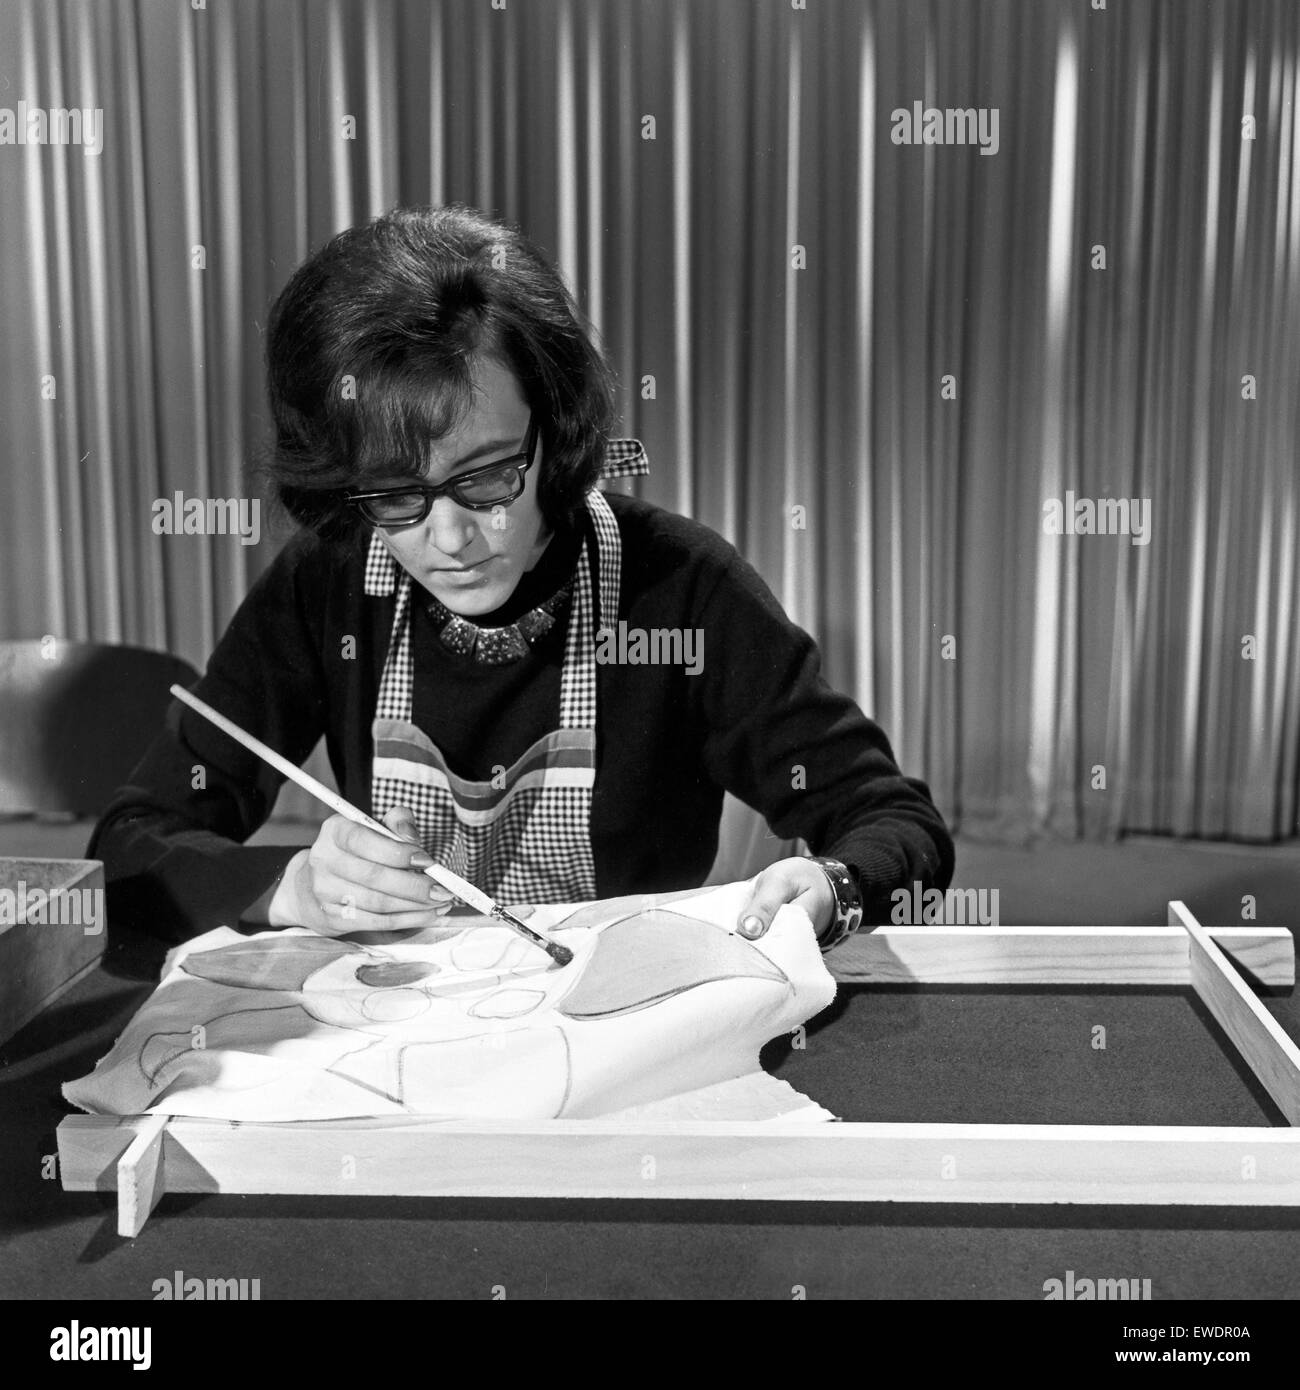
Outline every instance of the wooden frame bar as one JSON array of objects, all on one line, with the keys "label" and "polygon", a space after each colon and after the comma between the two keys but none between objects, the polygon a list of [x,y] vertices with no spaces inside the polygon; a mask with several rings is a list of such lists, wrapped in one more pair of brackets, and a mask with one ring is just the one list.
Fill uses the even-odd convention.
[{"label": "wooden frame bar", "polygon": [[162,1160],[163,1135],[168,1125],[168,1117],[152,1114],[142,1117],[135,1126],[129,1143],[116,1162],[117,1189],[119,1196],[118,1233],[130,1237],[138,1235],[164,1191],[164,1168]]},{"label": "wooden frame bar", "polygon": [[[1300,1207],[1300,1131],[1264,1128],[863,1123],[695,1122],[622,1124],[608,1121],[342,1122],[266,1125],[177,1118],[166,1125],[162,1138],[167,1191],[542,1198],[691,1199],[887,1202],[1275,1205]],[[64,1187],[70,1190],[111,1190],[141,1120],[78,1116],[63,1121],[59,1135]],[[137,1233],[139,1206],[122,1207],[121,1235]],[[144,1184],[129,1188],[132,1204]]]},{"label": "wooden frame bar", "polygon": [[1221,949],[1181,902],[1169,903],[1170,923],[1181,923],[1188,936],[1192,984],[1203,1003],[1231,1039],[1292,1126],[1300,1125],[1300,1050],[1250,992],[1226,960]]},{"label": "wooden frame bar", "polygon": [[[1066,927],[884,926],[854,937],[826,958],[832,974],[843,984],[931,984],[1193,986],[1192,943],[1182,922],[1163,927]],[[1238,968],[1248,970],[1258,985],[1276,988],[1295,985],[1295,955],[1292,934],[1284,928],[1203,928]]]},{"label": "wooden frame bar", "polygon": [[[65,1190],[118,1190],[120,1234],[136,1236],[163,1191],[560,1198],[647,1198],[948,1203],[1064,1203],[1133,1205],[1300,1206],[1300,1128],[767,1122],[472,1121],[380,1120],[283,1124],[243,1124],[152,1115],[127,1117],[71,1116],[59,1125],[60,1169]],[[1252,995],[1229,960],[1230,953],[1266,984],[1294,983],[1294,949],[1289,932],[1262,928],[1206,931],[1180,902],[1173,902],[1169,928],[881,928],[837,965],[838,979],[874,983],[1191,985],[1293,1126],[1300,1121],[1300,1050]]]}]

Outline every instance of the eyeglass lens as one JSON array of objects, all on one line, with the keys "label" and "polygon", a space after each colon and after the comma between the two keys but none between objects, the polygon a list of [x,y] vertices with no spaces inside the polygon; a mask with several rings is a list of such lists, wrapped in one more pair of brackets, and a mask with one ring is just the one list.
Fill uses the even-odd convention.
[{"label": "eyeglass lens", "polygon": [[[522,480],[519,465],[512,463],[467,479],[448,490],[454,499],[465,505],[480,507],[513,501],[520,493]],[[420,519],[426,512],[426,494],[417,490],[391,492],[382,497],[367,499],[363,508],[371,519],[382,524]]]}]

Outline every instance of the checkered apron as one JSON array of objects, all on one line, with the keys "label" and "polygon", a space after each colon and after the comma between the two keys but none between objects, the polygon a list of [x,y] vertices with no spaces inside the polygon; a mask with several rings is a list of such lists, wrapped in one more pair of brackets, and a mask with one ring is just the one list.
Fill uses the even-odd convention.
[{"label": "checkered apron", "polygon": [[[589,829],[596,765],[597,692],[594,621],[598,597],[601,627],[617,625],[622,542],[613,513],[601,493],[594,490],[585,498],[597,550],[594,575],[586,537],[578,559],[561,677],[560,728],[535,742],[513,765],[491,781],[474,781],[454,775],[438,747],[412,720],[414,672],[410,643],[411,577],[397,565],[376,534],[367,557],[365,592],[373,597],[396,592],[395,611],[373,724],[372,813],[377,819],[398,804],[411,808],[426,853],[504,902],[572,902],[595,898],[596,884]],[[630,476],[648,472],[644,451],[636,440],[609,442],[602,477]]]}]

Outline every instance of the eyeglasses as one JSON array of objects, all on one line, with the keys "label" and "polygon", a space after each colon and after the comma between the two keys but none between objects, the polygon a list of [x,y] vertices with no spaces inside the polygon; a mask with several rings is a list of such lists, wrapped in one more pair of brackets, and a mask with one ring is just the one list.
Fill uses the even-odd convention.
[{"label": "eyeglasses", "polygon": [[521,495],[525,486],[525,473],[532,464],[538,433],[536,418],[530,415],[529,426],[520,452],[469,471],[442,485],[434,486],[411,484],[391,489],[347,494],[345,500],[372,524],[391,529],[413,526],[425,520],[438,496],[448,495],[460,506],[473,510],[490,510],[497,506],[509,505]]}]

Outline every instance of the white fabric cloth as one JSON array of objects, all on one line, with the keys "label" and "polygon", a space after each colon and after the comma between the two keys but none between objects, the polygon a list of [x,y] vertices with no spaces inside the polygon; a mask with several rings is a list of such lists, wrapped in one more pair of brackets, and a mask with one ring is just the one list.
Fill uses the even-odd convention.
[{"label": "white fabric cloth", "polygon": [[162,981],[91,1075],[63,1087],[68,1101],[91,1113],[132,1114],[148,1111],[254,1122],[406,1115],[494,1118],[589,1118],[684,1095],[756,1072],[762,1044],[810,1019],[830,1002],[835,992],[806,913],[783,906],[766,936],[753,943],[731,931],[750,886],[741,882],[672,901],[633,899],[536,908],[528,920],[573,950],[575,960],[561,970],[515,932],[479,918],[395,940],[341,941],[295,930],[244,936],[222,928],[174,950]]}]

